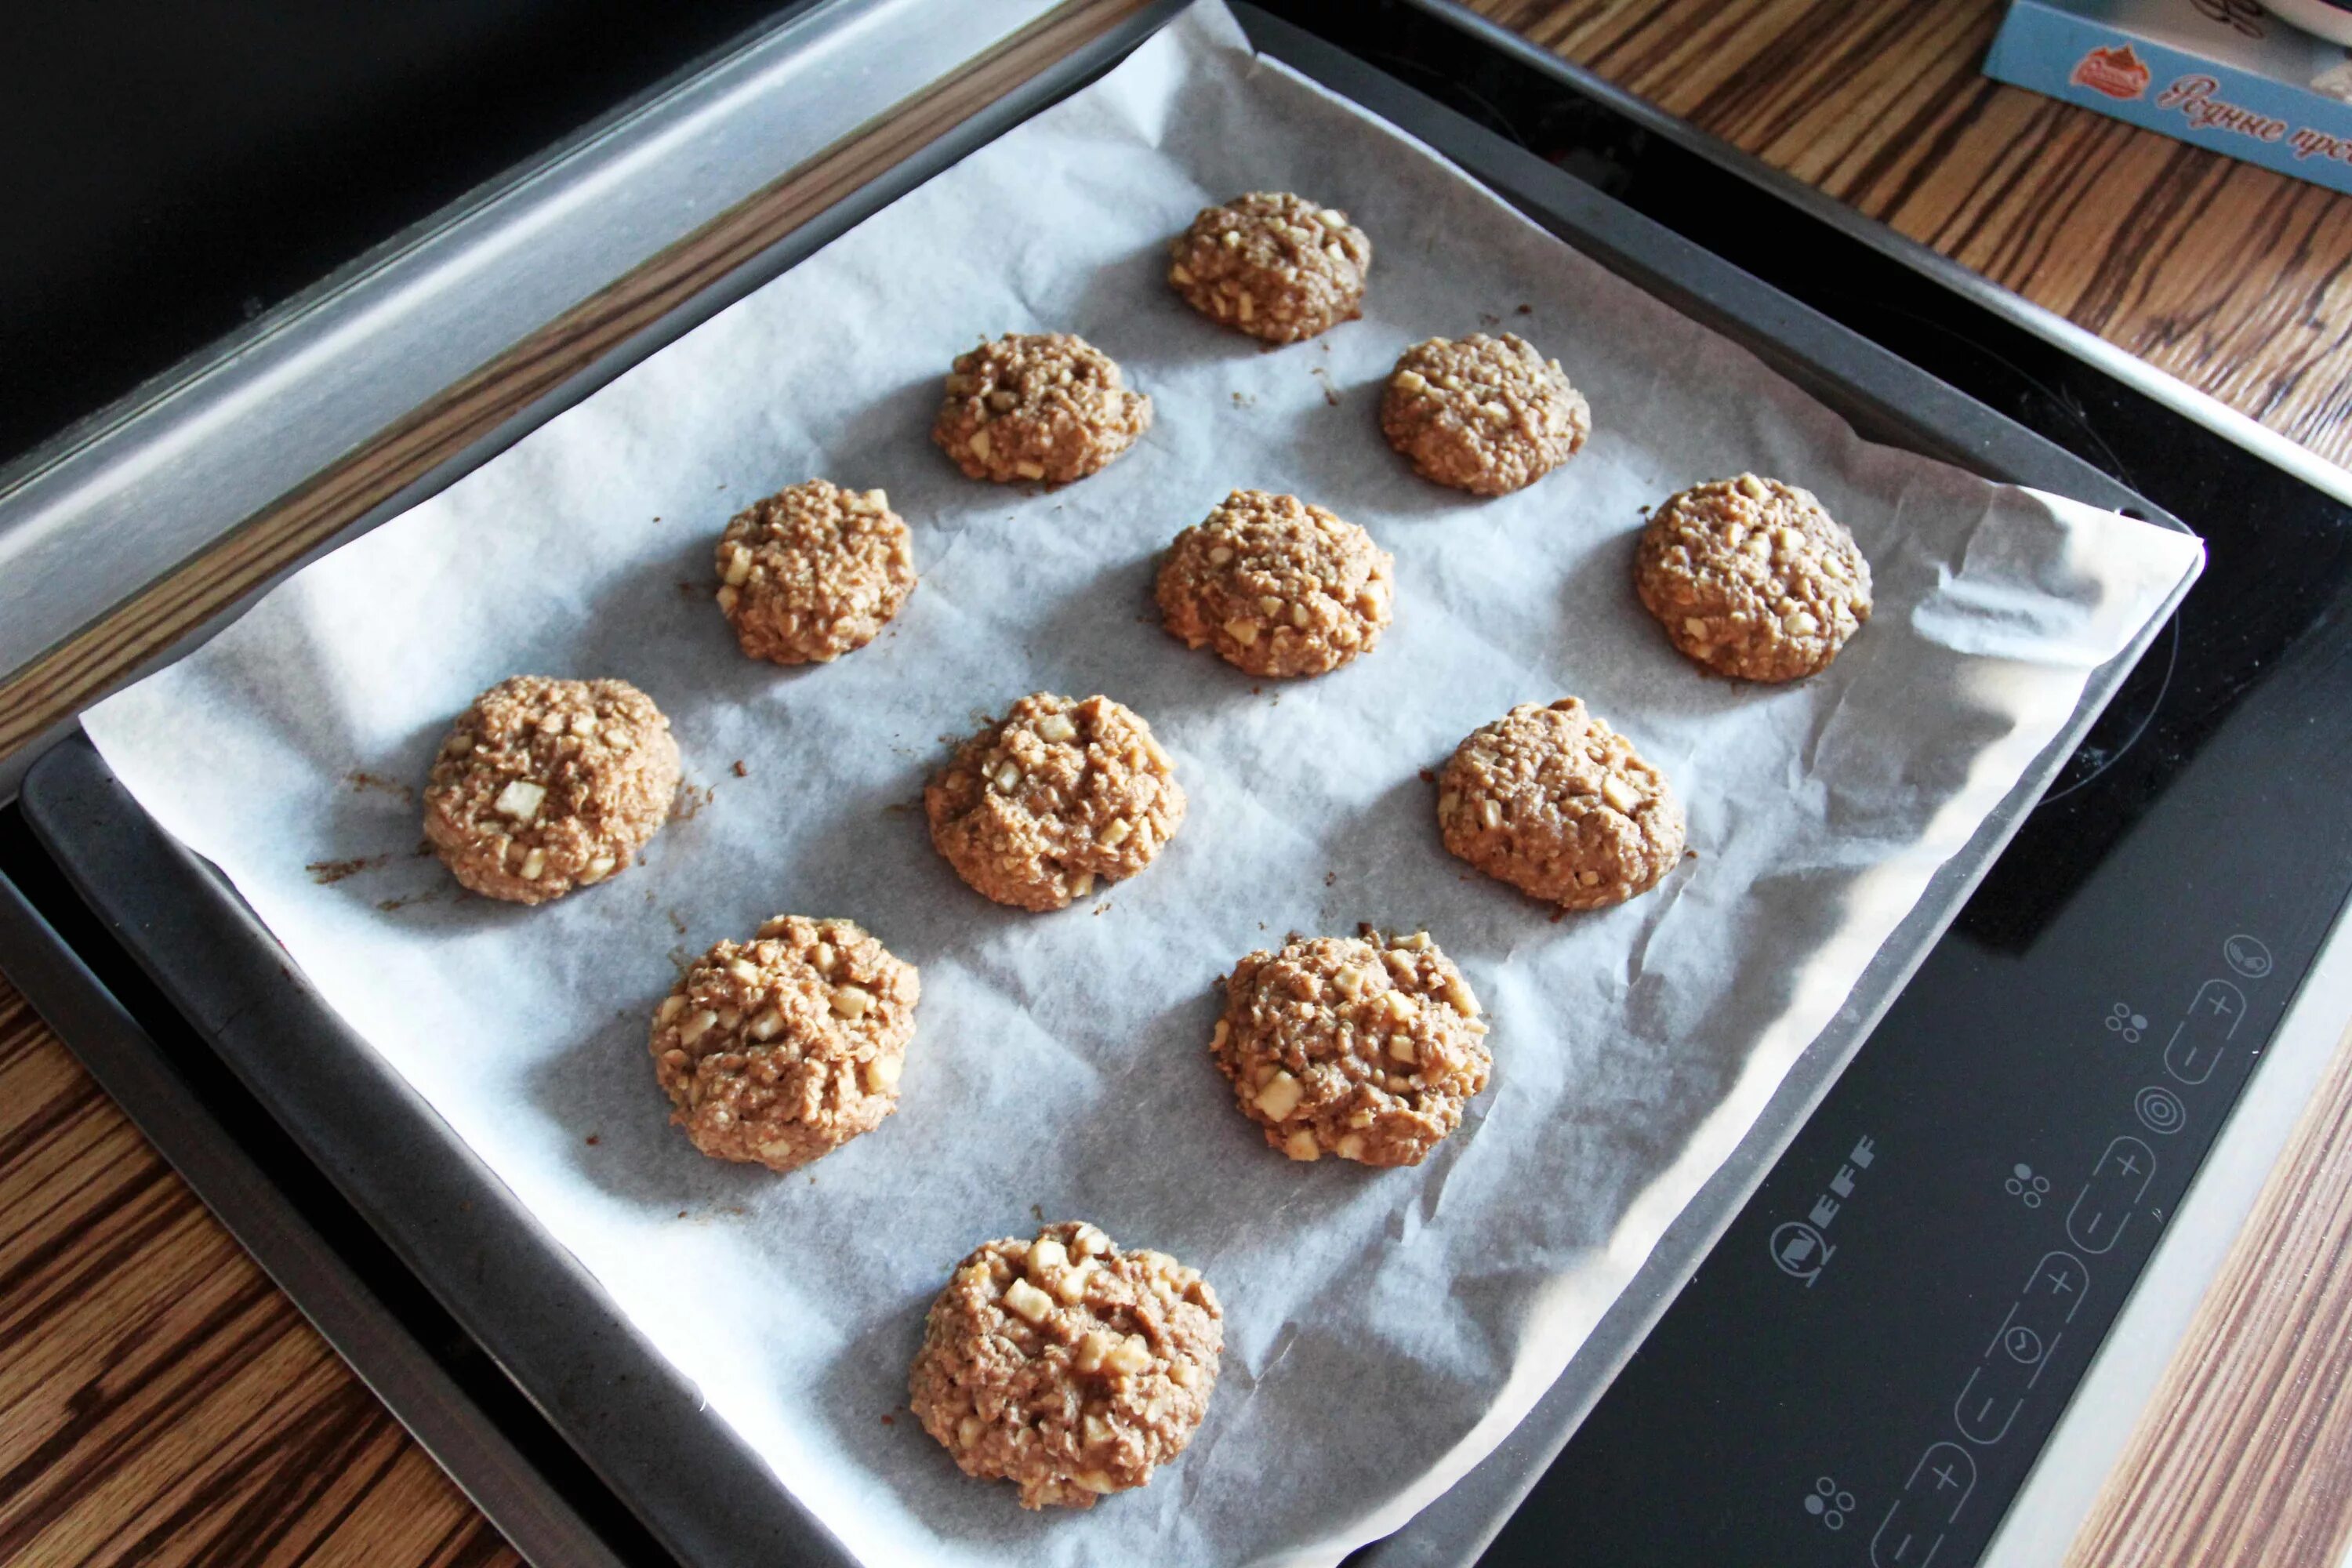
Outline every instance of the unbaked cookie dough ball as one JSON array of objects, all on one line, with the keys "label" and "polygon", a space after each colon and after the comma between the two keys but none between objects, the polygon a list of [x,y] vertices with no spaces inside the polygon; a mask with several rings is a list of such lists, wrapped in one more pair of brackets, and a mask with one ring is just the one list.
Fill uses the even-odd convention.
[{"label": "unbaked cookie dough ball", "polygon": [[1150,426],[1150,398],[1126,388],[1118,364],[1077,336],[1064,333],[1007,334],[968,352],[954,361],[931,437],[970,478],[1003,482],[1034,481],[1064,484],[1094,473],[1122,453]]},{"label": "unbaked cookie dough ball", "polygon": [[1380,418],[1386,439],[1424,479],[1487,497],[1518,490],[1566,461],[1580,448],[1591,430],[1588,401],[1570,384],[1557,360],[1549,360],[1516,334],[1474,334],[1460,340],[1434,338],[1411,347],[1399,358],[1383,397]]},{"label": "unbaked cookie dough ball", "polygon": [[425,793],[424,835],[458,881],[476,893],[533,906],[607,879],[626,867],[668,817],[682,772],[679,753],[667,721],[644,691],[618,679],[583,680],[518,675],[486,690],[459,716],[436,755]]},{"label": "unbaked cookie dough ball", "polygon": [[1414,1165],[1460,1123],[1465,1103],[1486,1087],[1492,1065],[1481,1010],[1465,979],[1424,932],[1388,936],[1368,930],[1360,937],[1290,938],[1279,952],[1253,951],[1225,981],[1225,1009],[1212,1036],[1212,1055],[1233,1085],[1241,1113],[1260,1125],[1269,1145],[1301,1162],[1329,1154],[1378,1166]]},{"label": "unbaked cookie dough ball", "polygon": [[1100,695],[1080,700],[1038,692],[1018,701],[1002,721],[992,721],[961,746],[947,767],[926,787],[924,801],[934,845],[969,885],[993,900],[1038,912],[1059,909],[1092,892],[1097,878],[1112,881],[1132,876],[1151,863],[1183,821],[1187,799],[1147,721],[1121,704]]},{"label": "unbaked cookie dough ball", "polygon": [[760,1163],[777,1173],[793,1170],[873,1130],[897,1108],[899,1079],[919,996],[919,973],[853,921],[781,915],[764,923],[751,942],[719,942],[692,964],[655,1012],[649,1043],[658,1082],[674,1105],[673,1121],[704,1153],[722,1160]]},{"label": "unbaked cookie dough ball", "polygon": [[909,1375],[910,1407],[968,1476],[1015,1482],[1023,1508],[1091,1507],[1098,1496],[1143,1486],[1157,1468],[1180,1455],[1201,1425],[1217,1378],[1222,1351],[1222,1309],[1200,1272],[1155,1251],[1123,1252],[1092,1224],[1065,1223],[1045,1226],[1033,1242],[1010,1238],[988,1242],[964,1258],[928,1312],[924,1338]]},{"label": "unbaked cookie dough ball", "polygon": [[1871,570],[1852,535],[1806,490],[1748,473],[1693,487],[1670,497],[1649,519],[1636,552],[1635,584],[1639,596],[1682,653],[1717,673],[1764,683],[1807,678],[1827,668],[1872,612]]},{"label": "unbaked cookie dough ball", "polygon": [[1653,887],[1685,852],[1683,814],[1663,774],[1579,700],[1570,697],[1548,706],[1523,704],[1464,740],[1439,776],[1437,815],[1445,847],[1482,871],[1569,910],[1586,910],[1618,904]]},{"label": "unbaked cookie dough ball", "polygon": [[1157,597],[1167,630],[1193,648],[1211,646],[1221,658],[1254,675],[1274,677],[1318,675],[1373,648],[1391,616],[1393,560],[1363,529],[1295,497],[1255,490],[1234,490],[1202,521],[1179,533],[1158,576]]},{"label": "unbaked cookie dough ball", "polygon": [[1318,335],[1338,322],[1358,318],[1371,257],[1370,240],[1341,213],[1291,194],[1260,192],[1202,210],[1185,234],[1173,242],[1168,280],[1186,301],[1203,315],[1266,342],[1285,344]]},{"label": "unbaked cookie dough ball", "polygon": [[786,665],[829,661],[870,642],[900,607],[917,583],[909,531],[881,489],[852,492],[818,478],[794,484],[748,507],[730,521],[716,548],[719,603],[747,656]]}]

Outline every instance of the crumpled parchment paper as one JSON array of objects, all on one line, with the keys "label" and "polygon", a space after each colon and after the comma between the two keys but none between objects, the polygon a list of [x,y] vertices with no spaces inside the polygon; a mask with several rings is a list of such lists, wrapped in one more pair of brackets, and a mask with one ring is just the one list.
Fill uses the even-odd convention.
[{"label": "crumpled parchment paper", "polygon": [[[428,501],[300,573],[206,647],[87,715],[104,757],[167,829],[223,868],[314,982],[840,1537],[871,1563],[1325,1563],[1402,1522],[1496,1444],[1561,1368],[1678,1208],[1721,1161],[1906,910],[2198,558],[2195,541],[1871,445],[1754,359],[1542,234],[1419,145],[1247,51],[1222,7],[1202,5],[1105,79],[945,173]],[[1228,1306],[1226,1367],[1206,1425],[1181,1463],[1086,1514],[1024,1515],[1008,1488],[967,1480],[900,1406],[925,1303],[967,1248],[1080,1215],[1204,1268]],[[1367,921],[1431,930],[1490,1009],[1496,1074],[1459,1131],[1416,1170],[1290,1164],[1236,1114],[1206,1052],[1218,976],[1249,948]],[[924,995],[896,1118],[805,1173],[783,1178],[705,1161],[668,1125],[645,1050],[646,1018],[683,958],[779,910],[856,918],[923,971]],[[635,870],[539,910],[462,897],[418,845],[417,786],[447,721],[480,689],[514,671],[629,677],[674,719],[696,794]],[[947,738],[1037,688],[1118,696],[1151,720],[1192,799],[1188,824],[1149,872],[1052,917],[999,909],[967,890],[929,847],[918,795]],[[1562,919],[1444,855],[1423,770],[1513,703],[1580,694],[1669,773],[1687,807],[1694,858],[1628,907]],[[1638,510],[1691,481],[1753,468],[1812,488],[1859,538],[1876,571],[1877,616],[1826,676],[1777,689],[1705,678],[1674,654],[1629,587]],[[1149,610],[1155,552],[1234,486],[1291,489],[1368,527],[1399,558],[1397,625],[1371,657],[1311,682],[1256,681],[1164,636]],[[887,491],[914,529],[922,585],[883,638],[836,665],[789,672],[742,659],[709,596],[712,539],[741,504],[812,473]],[[1513,329],[1559,358],[1592,403],[1597,434],[1568,468],[1517,496],[1483,501],[1416,480],[1377,435],[1380,380],[1409,342]],[[966,481],[926,440],[947,361],[985,333],[1055,328],[1085,334],[1157,400],[1154,428],[1105,473],[1050,494]],[[1166,242],[1206,202],[1257,188],[1296,189],[1351,212],[1378,247],[1365,319],[1274,353],[1193,315],[1161,281]]]}]

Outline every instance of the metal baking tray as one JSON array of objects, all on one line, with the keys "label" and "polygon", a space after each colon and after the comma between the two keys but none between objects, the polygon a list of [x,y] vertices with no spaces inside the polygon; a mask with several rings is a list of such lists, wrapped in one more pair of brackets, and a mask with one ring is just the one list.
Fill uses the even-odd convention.
[{"label": "metal baking tray", "polygon": [[[600,1289],[393,1069],[328,1009],[220,875],[161,833],[78,734],[39,759],[24,783],[22,812],[43,849],[173,1008],[464,1335],[485,1351],[662,1550],[688,1565],[847,1563],[847,1554],[607,1302]],[[2180,529],[2178,521],[2084,462],[1350,55],[1264,11],[1236,7],[1258,47],[1429,143],[1582,253],[1750,348],[1874,438]],[[1441,1564],[1473,1561],[1637,1345],[1875,1023],[2159,630],[2159,615],[2133,647],[2095,673],[2071,721],[1895,930],[1831,1025],[1802,1056],[1748,1138],[1668,1230],[1640,1273],[1528,1419],[1462,1483],[1396,1534],[1359,1553],[1366,1563]],[[1076,59],[1030,99],[1033,112],[1108,62]],[[541,1522],[516,1532],[558,1562],[561,1536]],[[711,292],[738,297],[745,281],[733,277]],[[698,320],[708,301],[682,305],[680,316]],[[787,264],[828,237],[813,235]]]}]

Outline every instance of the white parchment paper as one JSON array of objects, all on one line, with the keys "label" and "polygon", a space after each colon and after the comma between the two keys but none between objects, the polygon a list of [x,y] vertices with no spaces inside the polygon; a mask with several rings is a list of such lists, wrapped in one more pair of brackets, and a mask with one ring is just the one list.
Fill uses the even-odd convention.
[{"label": "white parchment paper", "polygon": [[[1728,1152],[1902,916],[2198,557],[2195,541],[1872,446],[1752,358],[1547,237],[1423,149],[1247,51],[1223,9],[1202,5],[1100,82],[944,174],[427,502],[301,573],[202,651],[86,716],[104,757],[163,826],[224,869],[316,984],[852,1549],[870,1563],[1324,1563],[1401,1523],[1494,1447],[1559,1372],[1678,1209]],[[1203,1268],[1228,1304],[1226,1367],[1204,1430],[1172,1470],[1083,1516],[1023,1514],[1006,1488],[965,1480],[900,1406],[924,1306],[957,1258],[1042,1215],[1082,1217]],[[1248,948],[1366,921],[1432,930],[1491,1010],[1496,1073],[1461,1130],[1417,1170],[1290,1164],[1236,1114],[1206,1052],[1218,976]],[[784,910],[857,918],[923,971],[924,996],[896,1118],[804,1173],[782,1178],[703,1160],[667,1124],[645,1051],[646,1018],[682,957]],[[416,785],[448,721],[478,689],[514,671],[629,677],[672,716],[698,797],[615,882],[533,911],[458,895],[418,844]],[[945,737],[1037,688],[1118,696],[1152,721],[1192,798],[1187,825],[1150,871],[1056,916],[1002,910],[965,889],[929,847],[917,801]],[[1561,920],[1443,853],[1423,770],[1512,704],[1575,693],[1628,733],[1681,791],[1696,857],[1628,907]],[[1629,587],[1638,510],[1687,483],[1750,468],[1810,486],[1855,532],[1876,569],[1877,616],[1826,676],[1780,689],[1704,678],[1673,653]],[[1257,682],[1160,633],[1148,605],[1156,551],[1235,485],[1292,489],[1367,526],[1398,557],[1398,622],[1372,657],[1312,682]],[[789,672],[743,660],[709,595],[711,540],[740,505],[811,473],[887,489],[914,529],[922,585],[881,640],[835,666]],[[1407,342],[1484,327],[1517,330],[1561,360],[1595,410],[1591,444],[1561,472],[1511,498],[1480,501],[1415,480],[1377,435],[1379,382]],[[1077,331],[1157,400],[1152,431],[1105,473],[1051,494],[968,482],[926,440],[946,361],[985,333]],[[1192,314],[1161,282],[1166,242],[1204,203],[1252,188],[1297,189],[1349,210],[1378,247],[1365,319],[1271,353]]]}]

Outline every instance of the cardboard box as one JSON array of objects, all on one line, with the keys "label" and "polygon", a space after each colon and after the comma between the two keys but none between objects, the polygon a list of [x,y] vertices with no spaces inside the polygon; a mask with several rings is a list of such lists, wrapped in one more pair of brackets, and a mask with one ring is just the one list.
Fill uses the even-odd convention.
[{"label": "cardboard box", "polygon": [[2252,0],[2014,0],[1983,68],[1992,77],[2317,184],[2352,193],[2352,53],[2277,20]]}]

